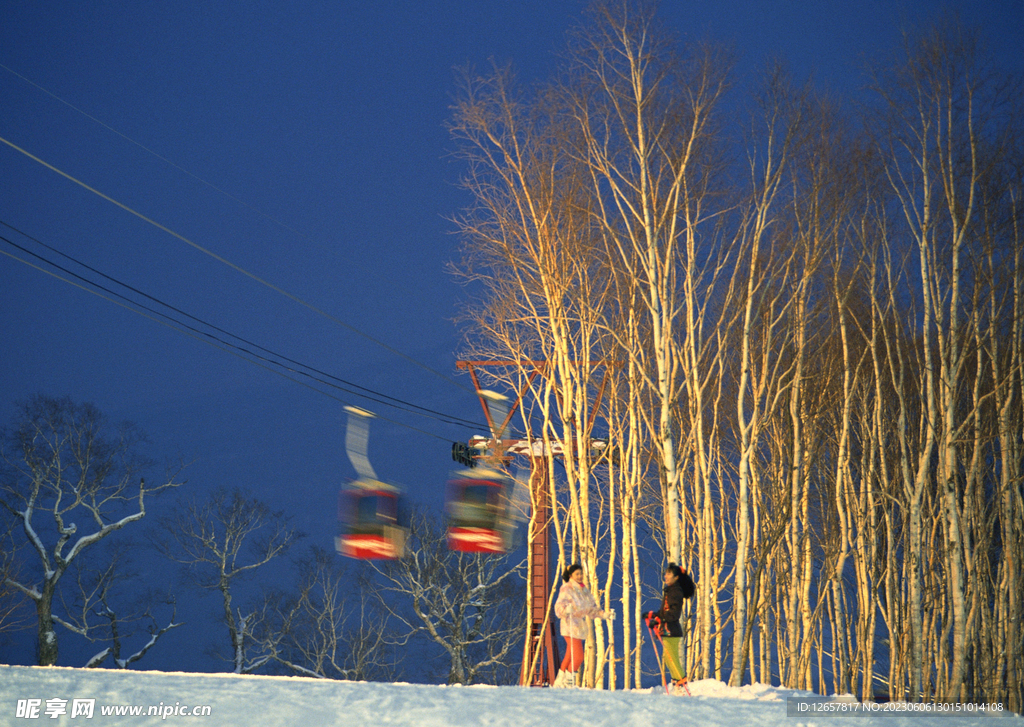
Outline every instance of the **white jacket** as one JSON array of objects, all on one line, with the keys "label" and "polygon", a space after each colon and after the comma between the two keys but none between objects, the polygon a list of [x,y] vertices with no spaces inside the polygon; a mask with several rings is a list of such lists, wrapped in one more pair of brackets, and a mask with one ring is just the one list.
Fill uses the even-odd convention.
[{"label": "white jacket", "polygon": [[569,581],[561,586],[554,608],[556,616],[561,619],[561,625],[560,632],[562,636],[585,640],[589,634],[588,618],[600,618],[603,612],[599,607],[594,597],[586,586]]}]

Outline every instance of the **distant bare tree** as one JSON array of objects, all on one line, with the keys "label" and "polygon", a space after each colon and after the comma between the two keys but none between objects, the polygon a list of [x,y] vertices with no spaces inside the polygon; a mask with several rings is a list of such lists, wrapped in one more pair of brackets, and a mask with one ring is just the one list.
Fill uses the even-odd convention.
[{"label": "distant bare tree", "polygon": [[[511,566],[509,557],[455,552],[449,549],[445,529],[440,522],[422,514],[413,514],[406,557],[374,567],[385,580],[377,592],[384,607],[406,630],[399,643],[404,646],[414,635],[423,634],[443,648],[449,658],[448,684],[471,684],[488,671],[496,676],[498,681],[511,681],[507,675],[516,666],[521,650],[525,619],[523,593],[518,591],[520,566]],[[412,617],[401,607],[407,598],[411,601]]]},{"label": "distant bare tree", "polygon": [[220,489],[203,503],[192,500],[159,521],[164,536],[157,540],[158,549],[171,560],[185,565],[193,584],[199,588],[217,591],[221,596],[231,650],[230,658],[234,673],[252,673],[272,661],[273,655],[260,646],[267,641],[257,637],[262,619],[266,618],[266,604],[243,609],[233,605],[233,589],[237,583],[286,552],[301,535],[291,526],[283,512],[274,511],[264,502],[244,495],[239,489],[230,490]]},{"label": "distant bare tree", "polygon": [[18,580],[15,539],[15,520],[4,517],[6,513],[0,511],[0,561],[0,632],[20,630],[28,625],[27,621],[19,616],[19,612],[21,604],[20,593],[13,584]]},{"label": "distant bare tree", "polygon": [[[0,467],[0,503],[22,528],[30,550],[38,559],[37,583],[32,583],[31,577],[7,576],[4,582],[29,598],[35,605],[38,622],[38,665],[54,665],[58,656],[58,642],[54,624],[63,622],[53,614],[53,601],[64,573],[87,549],[145,515],[146,496],[178,485],[171,476],[155,487],[148,487],[141,475],[152,464],[137,452],[145,437],[128,422],[113,428],[94,405],[74,403],[70,398],[54,398],[38,395],[20,403],[14,425],[0,432]],[[78,535],[80,527],[87,532]]]},{"label": "distant bare tree", "polygon": [[[85,668],[99,667],[111,656],[114,668],[125,669],[145,656],[163,635],[182,624],[176,621],[176,606],[174,598],[158,591],[146,593],[135,599],[133,605],[126,606],[119,594],[125,591],[124,583],[136,581],[139,573],[125,568],[127,560],[118,550],[102,568],[94,569],[77,561],[64,580],[75,580],[77,589],[68,588],[73,594],[62,593],[60,598],[62,610],[66,617],[54,616],[55,620],[69,630],[90,641],[110,644],[87,660]],[[135,636],[141,627],[149,637],[138,650],[126,657],[122,657],[122,649],[126,640]],[[162,627],[154,612],[159,603],[166,605],[170,611],[170,617]]]},{"label": "distant bare tree", "polygon": [[111,645],[94,655],[86,664],[87,668],[99,667],[110,657],[115,667],[119,669],[126,669],[132,664],[140,660],[157,642],[165,633],[183,624],[175,620],[176,612],[176,605],[172,597],[165,602],[173,609],[170,618],[164,626],[160,626],[150,607],[141,615],[131,617],[133,621],[144,620],[148,622],[145,628],[149,638],[138,650],[126,657],[122,657],[122,644],[125,637],[134,634],[134,630],[126,634],[122,631],[125,618],[120,616],[105,602],[102,607],[96,614],[106,620]]},{"label": "distant bare tree", "polygon": [[299,563],[299,582],[297,592],[271,595],[268,599],[268,618],[264,620],[260,639],[264,649],[277,662],[297,674],[331,679],[392,681],[396,674],[396,657],[389,633],[387,614],[379,609],[367,574],[362,571],[357,577],[337,565],[337,555],[315,547],[310,556]]}]

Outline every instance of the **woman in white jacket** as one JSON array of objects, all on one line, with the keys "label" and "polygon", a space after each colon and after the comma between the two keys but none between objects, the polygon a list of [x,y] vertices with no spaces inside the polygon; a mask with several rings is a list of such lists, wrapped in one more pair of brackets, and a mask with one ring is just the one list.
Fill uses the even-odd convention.
[{"label": "woman in white jacket", "polygon": [[555,614],[561,620],[560,631],[566,641],[566,652],[560,667],[560,671],[553,683],[552,687],[568,687],[575,686],[576,673],[583,661],[584,645],[590,630],[589,619],[597,618],[615,620],[615,611],[602,611],[584,581],[584,575],[581,565],[573,564],[566,569],[555,605]]}]

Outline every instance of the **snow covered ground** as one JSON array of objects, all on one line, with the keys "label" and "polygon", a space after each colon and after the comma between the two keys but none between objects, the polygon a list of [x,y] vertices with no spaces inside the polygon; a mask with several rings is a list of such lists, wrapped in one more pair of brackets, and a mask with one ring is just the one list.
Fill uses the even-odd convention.
[{"label": "snow covered ground", "polygon": [[[661,687],[625,692],[475,686],[466,688],[426,685],[327,681],[301,678],[0,666],[0,725],[45,724],[146,725],[160,722],[247,726],[342,725],[452,727],[485,725],[489,727],[664,727],[686,724],[728,727],[795,727],[802,725],[868,727],[992,725],[997,715],[1023,725],[1022,719],[1002,713],[912,716],[878,713],[865,716],[788,715],[787,697],[811,697],[805,693],[759,685],[731,688],[710,679],[691,684],[692,696],[666,696]],[[141,711],[141,716],[131,716],[130,707]]]}]

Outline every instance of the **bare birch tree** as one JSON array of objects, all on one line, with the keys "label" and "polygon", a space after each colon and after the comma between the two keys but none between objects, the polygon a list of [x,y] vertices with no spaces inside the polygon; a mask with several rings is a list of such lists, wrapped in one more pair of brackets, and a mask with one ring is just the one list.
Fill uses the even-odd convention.
[{"label": "bare birch tree", "polygon": [[[466,243],[460,274],[483,285],[486,297],[470,314],[473,325],[470,357],[510,362],[509,366],[486,374],[522,396],[520,411],[526,440],[537,443],[531,459],[550,475],[556,455],[564,465],[564,487],[549,478],[543,484],[558,540],[559,568],[569,559],[581,562],[592,585],[611,582],[615,567],[598,559],[597,546],[609,514],[604,498],[609,484],[595,485],[591,445],[598,414],[599,382],[605,379],[611,362],[600,360],[603,310],[609,287],[602,253],[589,211],[588,174],[565,153],[572,129],[565,120],[564,104],[554,91],[544,92],[537,102],[520,99],[507,69],[497,69],[487,78],[467,76],[451,129],[470,168],[463,182],[473,193],[477,203],[457,220]],[[594,674],[595,659],[604,660],[611,634],[597,630],[595,646],[586,651],[585,673]],[[532,519],[530,529],[547,525]]]},{"label": "bare birch tree", "polygon": [[920,286],[921,386],[926,427],[911,486],[911,608],[913,643],[913,693],[917,699],[926,696],[922,604],[921,499],[933,482],[939,493],[944,539],[943,555],[951,615],[950,673],[942,697],[956,702],[964,698],[968,651],[968,593],[965,532],[964,489],[959,444],[968,433],[974,413],[961,407],[968,383],[971,288],[980,282],[970,267],[969,246],[977,240],[979,189],[997,161],[1008,132],[1003,91],[977,57],[976,39],[960,28],[938,28],[918,39],[908,39],[905,64],[889,84],[879,88],[890,112],[882,148],[889,180],[900,208],[906,232],[915,245]]},{"label": "bare birch tree", "polygon": [[[660,31],[652,4],[612,0],[591,5],[588,17],[571,40],[570,51],[575,71],[567,81],[581,145],[578,153],[592,175],[596,219],[603,236],[642,293],[642,308],[650,327],[651,387],[658,403],[658,447],[666,484],[665,521],[669,559],[679,562],[682,550],[681,516],[679,498],[679,433],[672,411],[683,384],[685,359],[676,358],[672,338],[678,326],[693,334],[701,291],[696,275],[704,267],[700,228],[706,219],[707,194],[713,187],[715,165],[712,115],[726,85],[727,59],[708,48],[693,48],[688,56],[677,57],[668,37]],[[683,269],[682,286],[677,279],[678,269]]]},{"label": "bare birch tree", "polygon": [[[542,442],[560,560],[581,559],[599,599],[621,583],[622,641],[597,631],[587,675],[595,685],[622,659],[627,683],[639,683],[641,563],[637,527],[659,503],[651,540],[697,574],[696,629],[688,637],[687,668],[700,677],[777,680],[790,686],[873,695],[879,686],[893,698],[936,699],[1004,698],[1021,708],[1021,453],[1024,424],[1024,285],[1021,280],[1019,100],[976,52],[970,35],[951,25],[907,40],[905,61],[874,79],[881,102],[858,129],[839,120],[848,114],[770,77],[737,191],[725,191],[737,168],[721,164],[718,112],[727,76],[718,55],[694,45],[678,53],[647,3],[607,0],[593,3],[574,32],[559,76],[533,93],[512,94],[503,72],[470,85],[452,128],[471,169],[465,178],[475,204],[459,222],[467,254],[461,272],[484,291],[471,316],[473,354],[516,363],[494,379],[531,396],[521,422],[528,436]],[[596,417],[593,361],[615,361],[608,396]],[[608,434],[607,461],[592,458],[583,445],[596,425]],[[553,443],[567,451],[565,484],[552,478]]]}]

